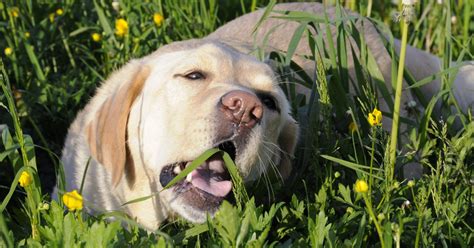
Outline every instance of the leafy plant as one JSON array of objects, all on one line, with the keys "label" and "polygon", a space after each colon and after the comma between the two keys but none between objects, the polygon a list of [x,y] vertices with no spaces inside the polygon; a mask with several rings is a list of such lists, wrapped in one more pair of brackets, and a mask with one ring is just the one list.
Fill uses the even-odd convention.
[{"label": "leafy plant", "polygon": [[[415,18],[407,31],[407,43],[442,57],[442,72],[416,82],[405,69],[402,75],[421,106],[411,106],[416,116],[413,120],[401,118],[400,122],[408,127],[395,149],[396,160],[389,159],[389,140],[393,137],[378,125],[371,126],[367,119],[382,98],[390,107],[390,111],[381,113],[383,119],[391,116],[394,110],[393,88],[387,86],[361,31],[360,20],[349,15],[342,5],[369,18],[380,33],[387,33],[386,25],[397,38],[403,30],[399,23],[393,21],[391,13],[400,10],[401,5],[388,1],[324,1],[336,6],[335,18],[331,19],[323,13],[285,12],[272,11],[275,1],[211,1],[198,0],[114,1],[118,7],[104,0],[50,2],[46,1],[0,1],[0,46],[3,52],[1,61],[0,128],[2,135],[0,150],[0,247],[31,246],[98,247],[111,246],[164,247],[172,246],[257,247],[296,246],[333,247],[418,246],[470,247],[474,245],[473,187],[474,141],[474,124],[471,113],[461,113],[449,89],[463,60],[472,60],[474,22],[472,3],[468,1],[451,1],[421,0],[414,8]],[[266,56],[264,47],[257,48],[257,57],[272,59],[280,73],[279,79],[302,129],[302,136],[294,164],[294,175],[286,182],[270,177],[245,188],[240,184],[236,168],[231,161],[225,161],[233,175],[237,206],[225,202],[215,217],[202,224],[192,224],[180,219],[170,220],[153,233],[143,230],[140,225],[120,212],[104,212],[92,216],[80,210],[66,211],[62,201],[51,200],[48,194],[55,183],[53,175],[57,175],[60,189],[65,182],[58,155],[69,124],[93,93],[97,85],[113,71],[131,59],[149,54],[162,45],[179,40],[202,37],[213,31],[218,25],[235,17],[235,13],[245,13],[268,4],[264,18],[277,18],[296,22],[298,26],[286,51],[274,52]],[[301,41],[310,44],[310,53],[303,56],[315,66],[314,76],[307,73],[292,59],[298,56],[296,46]],[[435,78],[442,78],[443,89],[432,99],[424,99],[420,88]],[[403,168],[420,164],[424,173],[420,178],[404,178]],[[392,36],[389,32],[384,43],[396,66],[401,59],[394,52]],[[116,34],[115,22],[124,18],[128,26],[123,36]],[[24,171],[32,178],[31,184],[18,185]],[[296,92],[296,84],[312,90],[307,97]],[[437,101],[443,107],[436,120],[432,115]],[[354,68],[354,79],[347,72],[350,62]],[[158,24],[152,19],[156,13],[164,19]],[[329,38],[331,28],[336,36],[334,40]],[[356,94],[348,94],[350,87]]]}]

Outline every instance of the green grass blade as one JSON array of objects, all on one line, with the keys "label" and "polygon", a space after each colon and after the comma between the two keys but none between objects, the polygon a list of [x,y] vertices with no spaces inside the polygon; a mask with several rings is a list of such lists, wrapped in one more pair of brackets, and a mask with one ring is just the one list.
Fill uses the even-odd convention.
[{"label": "green grass blade", "polygon": [[438,100],[444,96],[445,94],[449,93],[450,89],[447,89],[440,92],[435,96],[434,96],[428,104],[425,110],[424,115],[420,123],[419,131],[421,138],[421,142],[423,145],[426,141],[427,137],[427,132],[432,113],[435,106]]},{"label": "green grass blade", "polygon": [[466,62],[463,62],[465,63],[460,63],[445,70],[443,70],[433,75],[427,77],[420,80],[414,84],[407,87],[407,89],[419,88],[420,87],[430,83],[436,79],[441,77],[452,72],[456,71],[461,67],[470,63]]},{"label": "green grass blade", "polygon": [[[14,178],[9,191],[3,200],[1,205],[0,206],[0,214],[1,214],[8,204],[13,194],[14,193],[19,182],[18,182],[21,175],[23,171],[28,171],[33,178],[33,174],[36,174],[34,170],[28,166],[24,166],[20,168],[16,174],[15,178]],[[27,187],[32,187],[35,185],[31,184],[31,185]]]},{"label": "green grass blade", "polygon": [[299,44],[303,34],[306,29],[307,24],[308,23],[304,22],[300,24],[300,25],[295,31],[291,40],[288,46],[287,52],[286,54],[285,65],[289,65],[291,62],[291,60]]},{"label": "green grass blade", "polygon": [[[10,114],[13,120],[14,127],[16,136],[20,147],[21,155],[23,162],[23,166],[28,166],[29,162],[28,163],[28,158],[27,151],[25,145],[25,141],[22,129],[21,128],[20,122],[13,97],[10,90],[11,88],[9,80],[2,60],[0,58],[0,71],[1,69],[0,78],[0,83],[5,96],[7,100]],[[34,167],[35,171],[38,168]]]},{"label": "green grass blade", "polygon": [[85,180],[87,173],[92,157],[89,157],[86,163],[86,167],[85,167],[83,176],[81,182],[80,188],[79,190],[79,194],[82,194],[83,189],[85,182]]},{"label": "green grass blade", "polygon": [[208,150],[201,155],[193,161],[192,161],[190,165],[186,166],[187,167],[183,170],[166,185],[161,191],[168,189],[178,182],[182,180],[191,172],[198,167],[214,154],[220,151],[220,150],[216,148],[213,148]]},{"label": "green grass blade", "polygon": [[35,54],[33,46],[32,47],[29,43],[25,43],[24,46],[25,46],[25,50],[36,73],[38,79],[42,82],[46,81],[46,78],[41,68],[43,67],[40,65],[36,55]]},{"label": "green grass blade", "polygon": [[252,34],[256,34],[255,33],[263,22],[266,20],[273,9],[274,5],[276,4],[276,0],[271,0],[268,4],[262,16],[257,23],[252,31]]},{"label": "green grass blade", "polygon": [[99,18],[99,21],[103,29],[107,35],[113,42],[115,46],[118,46],[117,40],[115,38],[113,30],[109,23],[109,22],[103,10],[99,5],[96,0],[94,0],[94,4],[97,14]]},{"label": "green grass blade", "polygon": [[5,218],[3,214],[4,213],[0,213],[0,245],[5,245],[5,247],[15,247],[14,242],[14,237],[13,233],[9,228],[6,222],[5,223]]},{"label": "green grass blade", "polygon": [[196,225],[194,227],[187,229],[184,231],[172,237],[172,239],[176,241],[177,242],[181,242],[182,240],[190,238],[201,234],[208,231],[209,229],[209,228],[207,223]]},{"label": "green grass blade", "polygon": [[149,199],[157,195],[158,193],[159,195],[159,192],[146,196],[137,198],[126,202],[121,205],[122,207],[127,205],[135,203],[144,201]]},{"label": "green grass blade", "polygon": [[223,159],[231,177],[233,183],[233,187],[234,195],[236,198],[237,202],[240,206],[238,207],[242,207],[243,204],[249,200],[249,198],[245,188],[245,186],[241,177],[239,173],[236,165],[232,159],[231,159],[230,155],[225,152],[223,152]]},{"label": "green grass blade", "polygon": [[[321,157],[349,168],[362,173],[369,175],[370,173],[364,170],[368,170],[371,168],[370,167],[357,164],[352,162],[346,161],[341,159],[326,155],[321,155]],[[376,175],[373,175],[371,176],[380,180],[383,180],[383,178]],[[372,170],[379,171],[383,171],[382,169],[378,168],[372,168]]]}]

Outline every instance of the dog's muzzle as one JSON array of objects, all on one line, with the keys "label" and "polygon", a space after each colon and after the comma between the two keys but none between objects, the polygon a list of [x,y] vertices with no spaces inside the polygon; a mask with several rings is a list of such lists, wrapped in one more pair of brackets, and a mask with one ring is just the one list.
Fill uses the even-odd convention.
[{"label": "dog's muzzle", "polygon": [[[221,117],[215,134],[208,134],[215,137],[216,141],[214,147],[224,151],[229,154],[234,161],[239,154],[246,148],[251,129],[259,124],[263,116],[264,109],[260,100],[255,94],[239,90],[235,90],[225,94],[219,100],[218,105],[218,112]],[[181,202],[196,209],[212,213],[216,211],[224,199],[229,195],[232,190],[232,184],[230,177],[223,160],[222,153],[219,152],[209,158],[197,168],[188,174],[186,178],[177,183],[168,190],[172,190],[175,199],[179,198]],[[184,161],[167,165],[160,171],[160,183],[164,187],[172,180],[183,170],[190,165],[192,161]]]}]

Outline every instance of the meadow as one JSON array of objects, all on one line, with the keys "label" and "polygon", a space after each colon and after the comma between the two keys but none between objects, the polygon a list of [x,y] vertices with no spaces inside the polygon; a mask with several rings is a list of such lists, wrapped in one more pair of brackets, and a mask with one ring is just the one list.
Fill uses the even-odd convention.
[{"label": "meadow", "polygon": [[[340,8],[338,20],[330,22],[323,14],[287,13],[286,19],[301,23],[287,52],[273,53],[269,56],[279,67],[283,89],[291,101],[293,114],[300,124],[302,132],[295,158],[293,175],[285,183],[271,173],[252,185],[235,184],[234,199],[224,203],[215,217],[202,224],[192,224],[178,218],[167,221],[154,233],[147,232],[131,219],[119,212],[105,212],[92,216],[82,210],[65,206],[65,201],[52,201],[50,195],[57,179],[60,186],[65,184],[60,158],[61,150],[69,124],[109,74],[131,59],[144,56],[173,41],[204,37],[221,25],[236,17],[262,7],[275,5],[275,1],[239,0],[189,0],[107,1],[103,0],[63,1],[1,0],[0,5],[0,132],[0,247],[123,247],[171,247],[175,246],[210,247],[474,247],[474,124],[471,114],[459,110],[450,88],[460,64],[474,59],[474,2],[467,0],[420,0],[411,7],[409,24],[404,21],[402,0],[322,1]],[[312,54],[318,77],[310,77],[291,61],[294,46],[310,28],[322,29],[330,25],[337,26],[339,42],[352,37],[361,49],[365,42],[355,28],[354,20],[347,18],[342,6],[369,18],[379,29],[441,58],[443,72],[417,82],[403,67],[402,60],[394,53],[393,88],[380,88],[381,76],[370,52],[362,49],[359,60],[355,61],[357,78],[356,95],[346,94],[350,83],[346,70],[348,52],[342,43],[326,44],[324,37],[310,35],[308,40],[320,48]],[[416,118],[394,120],[394,126],[407,125],[406,131],[393,135],[379,126],[380,118],[392,119],[393,113],[377,112],[379,98],[396,105],[395,87],[402,78],[419,99],[410,106]],[[423,99],[419,87],[430,82],[435,77],[442,79],[442,90],[432,99]],[[412,164],[422,165],[423,175],[407,179],[403,167]],[[296,93],[294,84],[300,84],[313,90],[309,100]],[[387,49],[391,51],[391,42],[388,38]],[[441,107],[433,113],[436,103]]]}]

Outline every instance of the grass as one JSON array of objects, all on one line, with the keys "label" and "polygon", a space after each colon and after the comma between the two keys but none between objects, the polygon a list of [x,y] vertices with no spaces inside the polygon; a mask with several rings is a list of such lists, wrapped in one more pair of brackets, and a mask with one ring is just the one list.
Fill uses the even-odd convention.
[{"label": "grass", "polygon": [[[84,212],[64,210],[63,202],[52,201],[48,194],[54,184],[54,174],[63,185],[62,167],[58,157],[68,127],[75,115],[91,97],[95,89],[109,74],[132,58],[149,54],[160,46],[178,40],[202,37],[236,16],[266,5],[268,1],[172,1],[121,1],[117,12],[108,1],[65,1],[61,2],[4,0],[0,2],[1,66],[0,124],[4,124],[0,149],[0,247],[33,246],[97,247],[110,246],[251,246],[410,247],[415,246],[472,247],[474,243],[473,189],[474,141],[474,125],[471,115],[459,112],[449,90],[456,73],[454,62],[472,60],[474,24],[472,2],[463,0],[453,1],[420,0],[415,6],[415,18],[408,28],[407,43],[442,57],[444,71],[437,76],[442,78],[443,88],[433,99],[423,99],[419,88],[432,79],[416,81],[403,69],[403,76],[423,108],[413,107],[416,118],[409,120],[401,118],[400,122],[408,126],[407,132],[392,136],[380,126],[370,126],[366,118],[382,98],[392,106],[390,113],[383,113],[383,118],[390,118],[394,111],[394,90],[386,87],[373,55],[367,48],[354,20],[338,9],[336,21],[329,21],[326,16],[291,12],[283,18],[300,22],[287,53],[270,53],[270,58],[280,65],[282,86],[287,94],[302,130],[302,137],[294,162],[294,175],[284,184],[276,178],[263,180],[246,187],[250,200],[235,206],[225,202],[216,217],[203,224],[192,224],[179,219],[167,221],[154,233],[147,233],[136,223],[119,212],[106,212],[91,216]],[[389,1],[329,1],[325,3],[343,5],[368,17],[381,29],[388,26],[395,37],[401,37],[403,28],[391,16],[400,6]],[[329,42],[320,35],[309,35],[307,39],[313,47],[310,58],[316,66],[316,75],[306,75],[292,60],[295,44],[311,30],[322,33],[331,26],[337,29],[336,43]],[[344,43],[349,36],[354,40],[361,55],[352,57],[358,84],[353,86],[346,69],[352,52]],[[412,181],[403,177],[403,167],[413,163],[421,164],[425,173],[421,178]],[[124,18],[128,23],[128,36],[117,36],[114,31],[115,19]],[[297,83],[313,90],[310,98],[306,99],[294,91]],[[34,178],[28,187],[17,186],[23,170]],[[436,118],[431,117],[436,100],[441,101],[442,113]],[[390,138],[397,139],[395,159],[390,159]],[[367,190],[354,190],[356,179],[367,183]],[[389,38],[385,45],[395,61],[400,59],[395,55]],[[158,25],[152,20],[155,12],[164,16],[164,21]],[[93,32],[102,35],[99,42],[91,38]],[[345,94],[352,85],[357,95]],[[398,75],[395,66],[391,74]]]}]

